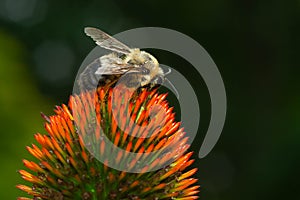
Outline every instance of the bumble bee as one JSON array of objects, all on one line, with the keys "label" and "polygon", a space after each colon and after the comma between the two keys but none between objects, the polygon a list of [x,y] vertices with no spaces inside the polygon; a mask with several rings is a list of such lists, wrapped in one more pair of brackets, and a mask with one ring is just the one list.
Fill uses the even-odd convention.
[{"label": "bumble bee", "polygon": [[113,52],[100,57],[86,67],[79,77],[78,83],[81,90],[89,90],[94,89],[99,86],[112,86],[122,79],[127,87],[135,88],[148,86],[153,87],[162,83],[165,79],[165,75],[156,58],[150,54],[137,48],[130,48],[116,39],[100,30],[96,28],[86,27],[84,30],[87,36],[89,36],[101,47]]}]

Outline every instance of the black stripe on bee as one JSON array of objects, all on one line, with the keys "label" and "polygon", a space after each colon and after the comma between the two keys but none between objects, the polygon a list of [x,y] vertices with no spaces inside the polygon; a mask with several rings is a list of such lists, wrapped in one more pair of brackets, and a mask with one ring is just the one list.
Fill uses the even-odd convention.
[{"label": "black stripe on bee", "polygon": [[100,60],[98,59],[96,60],[86,67],[80,75],[77,81],[81,92],[90,90],[95,89],[97,88],[99,81],[100,81],[104,78],[101,75],[95,74],[96,70],[100,67],[101,67]]}]

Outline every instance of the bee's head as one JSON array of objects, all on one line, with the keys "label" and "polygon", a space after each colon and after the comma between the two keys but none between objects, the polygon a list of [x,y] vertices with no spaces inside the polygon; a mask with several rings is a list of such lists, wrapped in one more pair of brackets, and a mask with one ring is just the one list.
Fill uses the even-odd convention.
[{"label": "bee's head", "polygon": [[161,77],[164,75],[163,71],[159,66],[159,64],[156,58],[150,54],[144,51],[140,51],[140,49],[132,49],[132,51],[126,56],[125,61],[130,64],[137,65],[139,66],[140,75],[142,75],[140,80],[142,86],[150,84],[155,80],[156,80],[156,77]]}]

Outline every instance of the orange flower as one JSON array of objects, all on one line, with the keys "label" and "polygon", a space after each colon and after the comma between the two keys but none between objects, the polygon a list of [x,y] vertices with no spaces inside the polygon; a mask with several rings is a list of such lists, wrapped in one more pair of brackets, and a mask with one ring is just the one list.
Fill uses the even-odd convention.
[{"label": "orange flower", "polygon": [[[36,133],[35,138],[39,145],[33,145],[27,149],[38,161],[23,160],[24,165],[31,171],[30,173],[24,170],[19,171],[23,179],[31,183],[31,187],[23,185],[16,186],[33,197],[31,199],[116,199],[167,199],[188,200],[197,199],[200,186],[196,185],[197,179],[191,177],[196,173],[197,169],[185,170],[195,161],[190,159],[192,152],[186,153],[189,146],[187,142],[188,138],[180,127],[180,123],[175,121],[175,115],[165,99],[167,95],[158,93],[157,91],[144,88],[130,96],[130,91],[117,87],[113,89],[98,88],[96,93],[87,92],[70,98],[69,105],[56,106],[55,115],[49,117],[42,115],[46,121],[45,128],[48,134]],[[117,152],[104,142],[103,136],[107,137],[114,145],[124,150]],[[127,171],[117,170],[110,166],[126,163]],[[101,162],[96,158],[103,157],[111,155],[112,159]],[[132,173],[131,170],[137,169],[141,167],[139,173]],[[153,157],[147,156],[153,152],[160,152]],[[134,159],[130,157],[130,153],[138,153]],[[18,200],[27,200],[31,198],[19,197]]]}]

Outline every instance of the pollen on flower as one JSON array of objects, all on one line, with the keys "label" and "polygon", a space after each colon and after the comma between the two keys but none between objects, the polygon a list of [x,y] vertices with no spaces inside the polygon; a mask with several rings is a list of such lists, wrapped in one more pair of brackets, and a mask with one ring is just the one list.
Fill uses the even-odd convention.
[{"label": "pollen on flower", "polygon": [[[137,92],[131,93],[125,91],[121,88],[108,89],[99,87],[95,93],[88,92],[75,96],[71,96],[68,106],[64,105],[55,107],[55,115],[47,117],[43,114],[47,134],[36,133],[34,137],[38,144],[33,144],[27,147],[28,152],[35,157],[37,161],[23,160],[24,165],[28,170],[19,170],[21,177],[29,182],[30,186],[20,185],[15,186],[32,197],[19,197],[18,200],[43,199],[59,200],[66,199],[87,199],[167,199],[188,200],[197,199],[200,186],[196,185],[197,179],[192,177],[198,169],[187,170],[195,160],[191,160],[192,152],[185,153],[189,147],[187,143],[188,139],[180,126],[180,122],[175,122],[175,114],[166,100],[167,94],[160,94],[157,90],[144,88]],[[105,135],[114,145],[125,151],[116,152],[102,140]],[[120,165],[126,163],[127,171],[115,170],[111,165]],[[152,152],[166,152],[162,156],[152,157],[146,156]],[[113,158],[100,162],[96,156],[109,156]],[[139,173],[128,172],[142,165]],[[130,153],[138,153],[136,158],[130,157]]]}]

